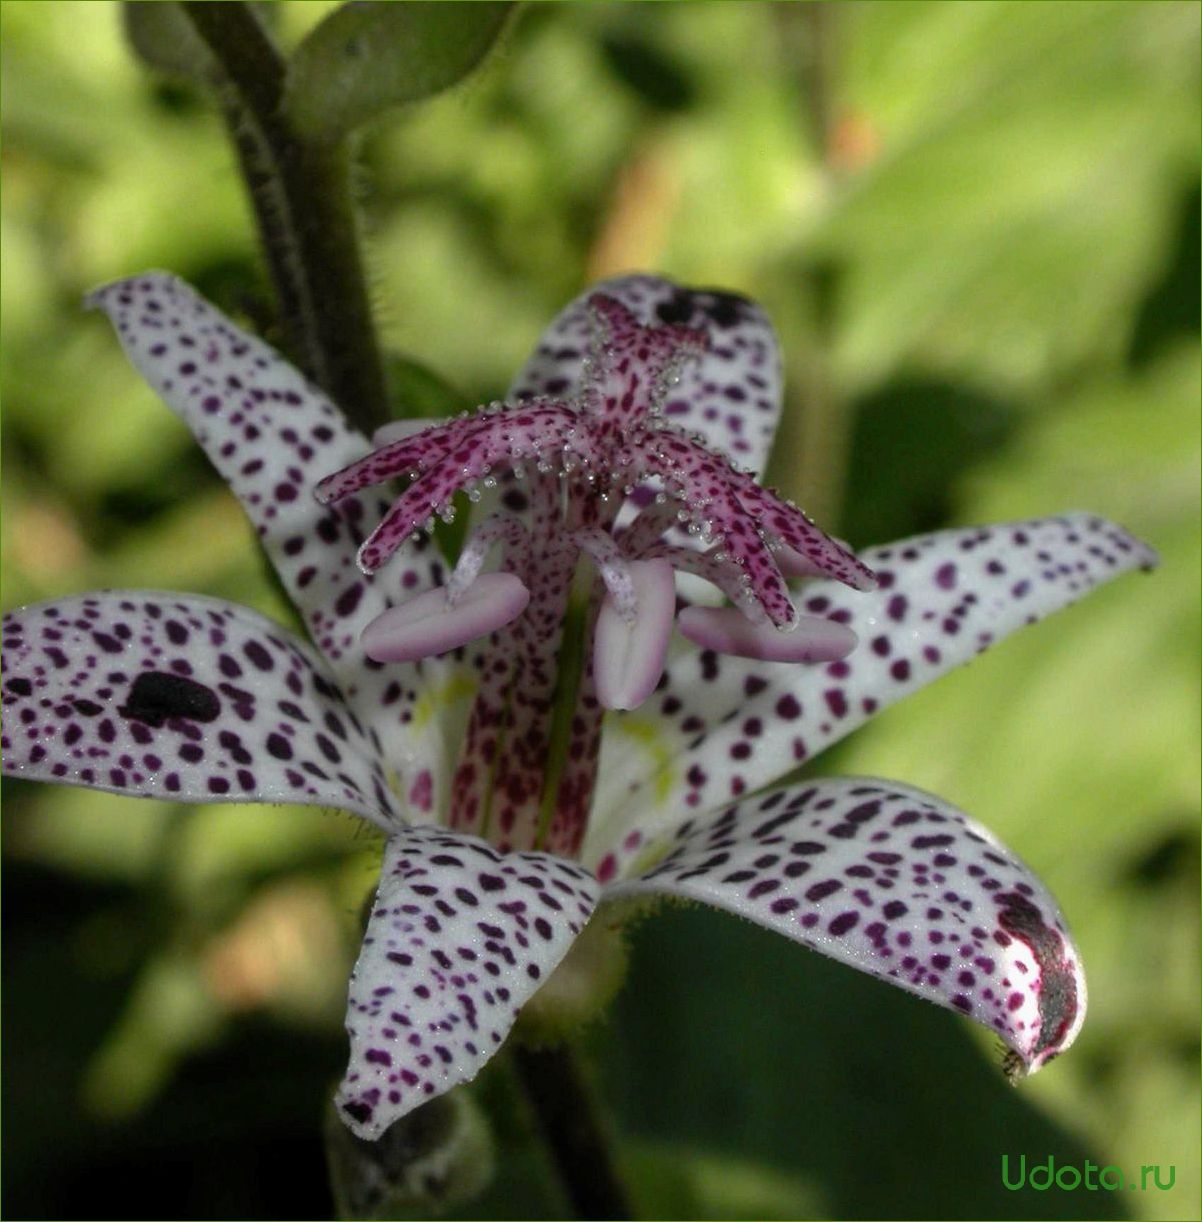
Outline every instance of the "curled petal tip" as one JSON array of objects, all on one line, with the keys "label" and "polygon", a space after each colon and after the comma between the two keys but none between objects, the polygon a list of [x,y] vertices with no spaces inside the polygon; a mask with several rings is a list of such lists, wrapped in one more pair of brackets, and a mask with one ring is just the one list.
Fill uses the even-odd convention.
[{"label": "curled petal tip", "polygon": [[1160,566],[1161,560],[1159,552],[1153,547],[1135,535],[1128,535],[1135,550],[1139,570],[1146,572],[1151,572]]},{"label": "curled petal tip", "polygon": [[360,638],[366,655],[378,662],[404,662],[442,654],[507,625],[519,616],[529,602],[530,591],[514,574],[500,572],[481,575],[461,593],[453,607],[449,606],[446,591],[440,588],[428,591],[384,613],[367,625]]},{"label": "curled petal tip", "polygon": [[713,608],[688,607],[678,616],[678,626],[685,637],[699,646],[723,653],[769,661],[792,662],[827,662],[840,660],[852,652],[858,641],[856,634],[840,623],[819,617],[800,616],[792,629],[784,630],[752,622],[734,607]]},{"label": "curled petal tip", "polygon": [[665,559],[630,561],[629,570],[637,605],[633,618],[624,617],[612,595],[607,595],[599,611],[594,640],[594,676],[598,699],[603,707],[616,710],[630,710],[642,704],[655,689],[663,672],[671,635],[676,602],[673,569]]}]

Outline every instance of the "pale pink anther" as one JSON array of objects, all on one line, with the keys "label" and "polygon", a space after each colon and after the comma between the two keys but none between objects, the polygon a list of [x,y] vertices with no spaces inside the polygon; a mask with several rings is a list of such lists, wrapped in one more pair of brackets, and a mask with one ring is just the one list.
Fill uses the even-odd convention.
[{"label": "pale pink anther", "polygon": [[496,572],[483,574],[459,594],[454,606],[449,606],[445,589],[433,589],[383,613],[366,626],[360,638],[366,655],[377,662],[404,662],[442,654],[507,625],[522,613],[530,599],[530,592],[523,582],[512,573]]},{"label": "pale pink anther", "polygon": [[752,624],[741,611],[733,607],[709,608],[695,606],[684,609],[676,621],[683,636],[699,646],[722,653],[769,661],[790,662],[828,662],[843,659],[855,648],[858,638],[852,630],[832,620],[802,615],[794,628],[780,629],[764,624]]},{"label": "pale pink anther", "polygon": [[663,673],[673,624],[676,602],[674,574],[671,565],[663,559],[629,561],[628,569],[637,604],[636,612],[632,619],[624,618],[613,596],[607,595],[600,608],[595,629],[593,658],[596,693],[602,707],[627,711],[641,705],[655,689]]}]

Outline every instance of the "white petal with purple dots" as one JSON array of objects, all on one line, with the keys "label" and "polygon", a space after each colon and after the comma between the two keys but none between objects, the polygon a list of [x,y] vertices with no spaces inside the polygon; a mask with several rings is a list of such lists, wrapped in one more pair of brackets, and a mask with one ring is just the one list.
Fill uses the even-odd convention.
[{"label": "white petal with purple dots", "polygon": [[475,1075],[500,1047],[523,1004],[549,976],[591,916],[600,890],[594,877],[576,864],[542,853],[501,853],[481,839],[434,828],[410,828],[387,840],[381,880],[358,961],[351,977],[347,1023],[352,1057],[335,1102],[352,1130],[370,1140],[411,1109]]},{"label": "white petal with purple dots", "polygon": [[1080,960],[1053,897],[1033,873],[986,829],[941,799],[897,783],[841,777],[806,783],[730,806],[715,817],[685,822],[675,831],[667,857],[641,875],[606,889],[605,901],[659,894],[696,900],[735,913],[861,971],[966,1015],[995,1032],[1013,1052],[1010,1073],[1031,1073],[1071,1045],[1085,1017],[1086,995]]},{"label": "white petal with purple dots", "polygon": [[378,740],[348,708],[328,671],[301,640],[251,610],[215,599],[150,591],[110,591],[25,607],[3,617],[3,767],[6,774],[131,794],[195,802],[232,801],[314,804],[352,810],[388,831],[399,823],[398,805],[388,786]]},{"label": "white petal with purple dots", "polygon": [[[243,331],[187,285],[169,273],[153,272],[95,290],[87,302],[106,311],[129,358],[154,390],[184,420],[242,504],[297,606],[304,612],[315,637],[334,664],[354,648],[361,627],[384,609],[383,586],[367,584],[353,563],[366,519],[382,511],[375,503],[347,499],[336,512],[315,504],[310,491],[322,476],[369,452],[369,442],[350,426],[330,400],[262,340]],[[434,583],[431,552],[411,560],[412,580],[404,584],[415,592]]]},{"label": "white petal with purple dots", "polygon": [[[940,532],[868,550],[861,558],[879,576],[878,590],[857,593],[831,580],[805,585],[796,601],[804,614],[824,617],[855,631],[860,643],[848,659],[811,667],[747,660],[705,650],[682,653],[670,660],[663,685],[624,733],[622,715],[611,716],[584,860],[600,864],[604,876],[624,871],[630,859],[627,841],[640,851],[683,811],[701,813],[771,783],[898,700],[967,661],[1012,632],[1076,601],[1091,589],[1129,570],[1153,566],[1156,554],[1117,525],[1091,515],[1077,514],[1024,522]],[[648,717],[657,715],[653,737],[648,734]]]},{"label": "white petal with purple dots", "polygon": [[369,528],[389,504],[387,496],[350,497],[330,509],[315,503],[311,490],[322,477],[369,452],[370,444],[323,394],[262,340],[244,331],[177,277],[165,272],[150,272],[97,289],[87,300],[107,313],[130,360],[153,388],[189,428],[242,505],[315,642],[327,658],[346,698],[364,722],[377,728],[392,759],[421,797],[417,807],[428,809],[440,799],[452,765],[436,718],[415,719],[412,709],[433,692],[453,688],[456,662],[428,659],[415,666],[392,665],[387,671],[365,660],[359,641],[363,628],[396,601],[441,584],[446,568],[431,538],[412,540],[375,579],[360,573],[355,558]]}]

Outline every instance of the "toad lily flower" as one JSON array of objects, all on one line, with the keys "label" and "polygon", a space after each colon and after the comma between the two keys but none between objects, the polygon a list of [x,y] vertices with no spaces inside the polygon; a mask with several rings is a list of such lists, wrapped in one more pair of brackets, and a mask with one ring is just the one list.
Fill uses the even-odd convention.
[{"label": "toad lily flower", "polygon": [[[894,701],[1121,572],[1154,563],[1154,554],[1119,528],[1086,514],[928,535],[854,556],[756,482],[779,412],[779,363],[770,324],[750,301],[638,275],[613,281],[566,307],[516,381],[509,402],[421,431],[390,425],[374,450],[300,374],[172,277],[155,272],[96,292],[135,365],[190,428],[243,504],[306,623],[316,650],[250,610],[209,598],[146,591],[102,592],[21,609],[4,620],[4,771],[20,777],[179,800],[306,803],[352,810],[385,833],[382,879],[349,991],[350,1063],[337,1103],[353,1131],[371,1139],[414,1106],[476,1075],[600,906],[667,894],[726,909],[883,980],[976,1019],[1006,1043],[1012,1073],[1033,1072],[1072,1043],[1086,1012],[1081,964],[1051,894],[992,834],[940,799],[888,781],[832,778],[765,788]],[[493,501],[449,573],[425,529],[461,489]],[[411,481],[396,499],[365,490],[400,475]],[[727,596],[728,607],[699,596],[697,577]]]}]

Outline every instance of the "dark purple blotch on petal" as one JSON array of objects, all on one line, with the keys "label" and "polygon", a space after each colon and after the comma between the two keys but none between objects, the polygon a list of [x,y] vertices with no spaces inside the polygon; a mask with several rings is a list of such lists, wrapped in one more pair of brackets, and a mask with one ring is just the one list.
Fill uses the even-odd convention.
[{"label": "dark purple blotch on petal", "polygon": [[125,703],[117,710],[126,719],[143,722],[154,727],[160,727],[170,718],[180,718],[193,721],[212,722],[220,715],[221,703],[216,693],[206,685],[179,675],[155,671],[145,671],[138,675],[132,684]]}]

